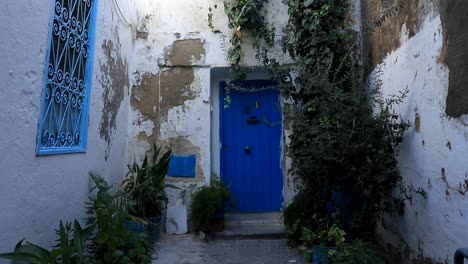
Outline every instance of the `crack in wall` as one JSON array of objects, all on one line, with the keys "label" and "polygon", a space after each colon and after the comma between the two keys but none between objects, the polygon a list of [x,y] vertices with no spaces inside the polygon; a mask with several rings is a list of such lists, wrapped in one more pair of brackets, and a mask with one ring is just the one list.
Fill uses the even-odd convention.
[{"label": "crack in wall", "polygon": [[412,38],[419,30],[419,24],[422,20],[418,9],[420,0],[406,0],[402,1],[398,0],[391,0],[387,1],[377,0],[362,0],[363,13],[366,22],[372,24],[381,18],[383,13],[387,12],[390,6],[395,5],[399,1],[401,5],[396,15],[387,17],[380,27],[372,28],[374,32],[368,35],[365,41],[365,50],[368,51],[364,55],[368,57],[369,66],[373,68],[384,60],[387,55],[400,47],[402,34],[407,34],[407,38]]}]

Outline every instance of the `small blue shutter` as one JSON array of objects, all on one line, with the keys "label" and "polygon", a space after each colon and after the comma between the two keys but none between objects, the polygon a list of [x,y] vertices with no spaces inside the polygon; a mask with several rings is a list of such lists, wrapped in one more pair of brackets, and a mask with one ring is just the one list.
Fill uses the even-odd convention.
[{"label": "small blue shutter", "polygon": [[97,0],[55,0],[50,23],[49,39],[45,67],[43,92],[37,140],[37,155],[46,155],[64,153],[86,152],[89,102],[91,85]]}]

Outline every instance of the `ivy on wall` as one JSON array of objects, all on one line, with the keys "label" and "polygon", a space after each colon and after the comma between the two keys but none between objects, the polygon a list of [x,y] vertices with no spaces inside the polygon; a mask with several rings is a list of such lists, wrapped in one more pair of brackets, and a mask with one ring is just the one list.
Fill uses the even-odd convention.
[{"label": "ivy on wall", "polygon": [[[395,107],[405,98],[407,91],[386,99],[379,91],[380,83],[377,78],[372,91],[367,89],[359,55],[357,34],[350,29],[352,22],[348,1],[332,0],[285,0],[289,18],[283,43],[283,51],[294,60],[294,65],[287,65],[270,57],[267,48],[274,38],[264,16],[265,1],[253,0],[225,0],[225,11],[233,32],[228,59],[233,65],[234,72],[243,72],[239,64],[244,50],[243,39],[247,36],[252,37],[258,61],[269,69],[271,76],[278,84],[283,96],[292,100],[296,105],[290,145],[293,161],[293,170],[304,184],[301,192],[285,210],[285,224],[300,236],[301,226],[313,227],[317,215],[329,217],[331,208],[341,210],[342,220],[348,222],[349,230],[357,234],[372,233],[376,225],[385,213],[402,213],[406,200],[412,200],[414,194],[426,195],[424,190],[404,183],[400,175],[397,162],[398,148],[410,124],[402,121],[395,111]],[[244,75],[238,74],[233,78],[240,81]],[[374,24],[382,24],[381,19]]]},{"label": "ivy on wall", "polygon": [[249,37],[253,39],[253,46],[257,54],[257,58],[260,59],[267,55],[266,46],[273,44],[274,34],[273,35],[274,29],[269,27],[262,12],[266,1],[262,0],[237,0],[233,1],[224,1],[224,9],[229,21],[229,27],[234,31],[230,39],[231,47],[228,53],[228,60],[234,64],[239,64],[243,54],[243,37]]}]

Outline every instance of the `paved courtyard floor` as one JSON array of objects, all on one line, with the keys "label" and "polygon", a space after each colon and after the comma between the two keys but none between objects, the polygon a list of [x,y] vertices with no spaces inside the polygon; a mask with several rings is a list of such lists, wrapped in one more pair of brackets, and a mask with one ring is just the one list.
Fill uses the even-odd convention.
[{"label": "paved courtyard floor", "polygon": [[237,264],[275,264],[298,263],[305,263],[302,256],[298,250],[289,247],[286,239],[223,239],[221,238],[208,241],[204,241],[193,235],[182,235],[178,236],[163,236],[156,247],[158,258],[152,263],[163,264],[216,264],[220,263]]}]

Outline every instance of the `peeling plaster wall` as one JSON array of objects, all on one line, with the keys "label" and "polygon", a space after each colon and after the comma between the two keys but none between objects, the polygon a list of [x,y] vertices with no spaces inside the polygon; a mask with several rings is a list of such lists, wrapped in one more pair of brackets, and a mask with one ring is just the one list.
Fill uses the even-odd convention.
[{"label": "peeling plaster wall", "polygon": [[[460,60],[466,53],[466,30],[452,24],[463,18],[466,9],[454,8],[459,1],[445,1],[441,9],[438,1],[420,0],[418,1],[405,1],[406,5],[403,10],[367,39],[366,45],[370,48],[370,65],[375,67],[370,79],[374,82],[377,77],[382,81],[382,90],[385,95],[397,94],[407,87],[409,94],[397,110],[403,119],[410,121],[413,125],[407,133],[404,141],[400,148],[399,164],[402,175],[407,184],[424,188],[427,193],[427,199],[415,195],[411,203],[407,203],[404,216],[386,219],[387,226],[378,229],[389,251],[401,252],[401,256],[395,256],[395,263],[452,263],[455,249],[468,246],[468,233],[466,226],[468,220],[467,201],[468,197],[459,192],[460,184],[464,185],[468,171],[468,115],[459,115],[455,118],[447,116],[448,103],[467,104],[463,96],[448,99],[449,92],[454,86],[459,93],[466,87],[466,78],[460,75],[460,71],[467,70]],[[452,56],[447,56],[447,47],[451,52]]]},{"label": "peeling plaster wall", "polygon": [[[167,179],[184,190],[167,190],[170,198],[167,215],[167,232],[172,233],[185,233],[187,229],[187,213],[190,194],[198,186],[209,184],[211,172],[220,174],[215,164],[220,160],[212,160],[216,147],[212,147],[213,133],[220,133],[211,129],[216,116],[212,115],[213,102],[219,98],[212,95],[211,68],[230,66],[226,59],[229,46],[229,40],[232,33],[228,26],[222,0],[211,0],[189,1],[184,0],[164,1],[135,0],[135,12],[128,15],[141,32],[136,36],[133,56],[134,60],[130,70],[133,74],[131,79],[130,120],[127,144],[128,149],[127,162],[141,159],[154,143],[169,147],[177,154],[197,154],[196,175],[195,179],[173,178]],[[281,0],[269,1],[267,15],[275,25],[278,35],[276,48],[279,48],[283,26],[287,20],[287,10]],[[243,64],[253,66],[258,64],[251,50],[246,52]],[[214,33],[208,26],[208,8],[213,7],[213,17]],[[246,42],[246,47],[252,46]]]},{"label": "peeling plaster wall", "polygon": [[60,219],[67,221],[84,217],[84,203],[87,199],[91,184],[88,175],[90,170],[98,172],[115,185],[125,174],[125,145],[127,132],[129,95],[128,67],[132,42],[132,34],[128,27],[121,23],[110,0],[99,0],[95,49],[93,80],[91,91],[88,134],[88,148],[86,153],[35,157],[36,140],[43,81],[44,64],[47,47],[49,24],[53,1],[40,1],[18,0],[16,1],[1,1],[0,6],[0,31],[2,35],[0,42],[0,82],[3,88],[0,98],[0,173],[1,177],[0,192],[0,252],[12,250],[16,242],[24,238],[50,247],[56,238],[54,230],[58,225]]},{"label": "peeling plaster wall", "polygon": [[[114,185],[125,175],[127,163],[140,160],[154,143],[170,147],[177,154],[197,154],[196,175],[195,179],[168,179],[184,190],[168,190],[170,199],[167,214],[168,231],[172,233],[183,233],[187,231],[188,204],[191,192],[197,187],[209,183],[211,172],[219,173],[213,161],[212,134],[219,131],[212,131],[213,120],[212,111],[214,100],[212,92],[212,68],[230,66],[226,59],[231,34],[223,8],[223,0],[185,1],[117,0],[125,20],[121,17],[112,0],[99,0],[95,44],[94,69],[90,103],[87,153],[59,155],[44,157],[35,157],[36,137],[42,89],[44,64],[52,4],[36,3],[24,0],[0,3],[0,27],[4,36],[0,41],[0,80],[5,87],[0,100],[0,130],[4,136],[0,139],[0,150],[9,155],[0,156],[0,170],[3,176],[0,188],[0,207],[3,213],[0,219],[0,251],[11,249],[13,243],[24,237],[39,243],[52,244],[54,237],[53,227],[58,223],[59,219],[70,220],[84,216],[83,204],[87,199],[90,184],[88,172],[92,170],[101,173]],[[268,3],[267,16],[275,26],[277,35],[274,49],[279,48],[283,27],[287,20],[287,11],[281,0],[273,0]],[[248,50],[242,64],[252,66],[257,65],[253,50]],[[213,21],[216,31],[212,32],[207,24],[209,6],[214,7]],[[283,163],[285,175],[290,162],[286,156]],[[252,46],[246,40],[246,47]]]}]

